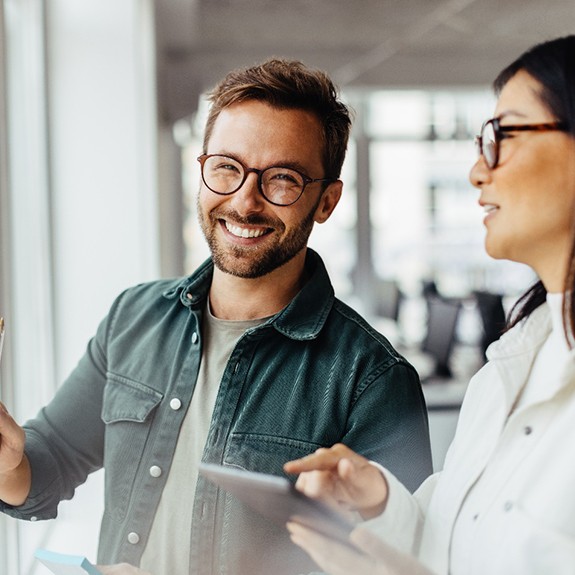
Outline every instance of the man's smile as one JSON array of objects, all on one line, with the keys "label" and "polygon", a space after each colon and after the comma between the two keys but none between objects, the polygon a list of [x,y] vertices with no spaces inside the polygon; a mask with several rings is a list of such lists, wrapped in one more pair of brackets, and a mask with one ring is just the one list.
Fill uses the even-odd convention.
[{"label": "man's smile", "polygon": [[237,237],[246,238],[255,238],[260,237],[269,232],[271,228],[251,228],[243,227],[236,225],[224,220],[223,222],[226,229],[233,235]]}]

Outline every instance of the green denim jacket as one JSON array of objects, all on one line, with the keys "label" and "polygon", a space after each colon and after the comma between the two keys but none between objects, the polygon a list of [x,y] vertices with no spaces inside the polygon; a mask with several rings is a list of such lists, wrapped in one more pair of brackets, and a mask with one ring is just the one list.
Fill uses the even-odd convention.
[{"label": "green denim jacket", "polygon": [[[214,268],[209,259],[190,278],[163,280],[132,287],[118,297],[78,365],[47,407],[25,425],[27,437],[26,452],[32,465],[33,485],[27,503],[15,509],[4,505],[1,511],[23,519],[55,518],[59,501],[73,497],[74,490],[93,471],[105,466],[105,507],[100,537],[98,563],[124,562],[138,565],[168,473],[183,418],[192,396],[200,362],[202,342],[202,316]],[[283,463],[339,441],[387,467],[413,491],[432,470],[426,410],[417,373],[392,347],[388,341],[345,304],[336,299],[322,260],[310,249],[306,261],[310,279],[290,305],[263,324],[247,331],[237,344],[224,371],[202,460],[280,475]],[[286,529],[272,525],[200,477],[196,488],[191,539],[191,573],[200,575],[295,574],[315,570],[309,559],[289,541]]]}]

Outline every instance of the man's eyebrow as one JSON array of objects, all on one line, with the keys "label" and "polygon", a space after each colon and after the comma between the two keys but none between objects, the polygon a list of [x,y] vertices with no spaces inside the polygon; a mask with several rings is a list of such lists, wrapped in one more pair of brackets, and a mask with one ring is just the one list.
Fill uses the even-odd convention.
[{"label": "man's eyebrow", "polygon": [[309,168],[301,164],[300,162],[292,160],[280,160],[271,162],[264,166],[259,167],[253,166],[248,166],[248,163],[244,159],[233,153],[224,151],[219,151],[217,152],[211,152],[211,155],[225,156],[235,160],[243,164],[247,167],[253,167],[262,170],[272,167],[281,167],[291,169],[299,172],[305,175],[308,175]]},{"label": "man's eyebrow", "polygon": [[288,168],[302,173],[307,175],[308,168],[304,166],[300,163],[296,161],[281,161],[279,162],[275,162],[270,166],[276,166]]},{"label": "man's eyebrow", "polygon": [[242,160],[236,155],[235,154],[224,151],[210,151],[212,152],[208,152],[208,155],[222,156],[230,158],[241,162]]}]

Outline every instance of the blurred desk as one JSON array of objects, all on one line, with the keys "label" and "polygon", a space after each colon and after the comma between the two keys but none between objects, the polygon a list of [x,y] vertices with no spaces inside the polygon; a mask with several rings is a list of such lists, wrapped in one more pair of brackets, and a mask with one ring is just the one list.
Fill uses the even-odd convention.
[{"label": "blurred desk", "polygon": [[468,382],[466,381],[450,379],[437,379],[431,378],[421,385],[427,406],[428,411],[459,411],[464,396],[466,391]]},{"label": "blurred desk", "polygon": [[415,368],[419,374],[422,382],[422,389],[427,406],[434,472],[442,469],[446,454],[454,436],[461,406],[469,381],[483,363],[483,358],[479,346],[455,342],[450,358],[451,378],[439,378],[434,373],[435,367],[433,357],[422,351],[419,343],[407,343],[400,338],[397,329],[393,332],[392,326],[379,322],[377,326],[392,342],[396,348]]},{"label": "blurred desk", "polygon": [[422,387],[427,407],[432,452],[433,468],[435,472],[442,469],[447,451],[454,436],[458,420],[460,407],[467,388],[467,381],[459,380],[435,380],[431,378]]},{"label": "blurred desk", "polygon": [[455,433],[460,409],[467,387],[470,378],[478,369],[480,361],[477,349],[469,346],[457,345],[454,350],[452,357],[453,378],[440,378],[433,375],[433,363],[430,358],[416,348],[406,348],[401,351],[417,370],[421,377],[423,394],[427,405],[434,472],[443,469],[444,460]]}]

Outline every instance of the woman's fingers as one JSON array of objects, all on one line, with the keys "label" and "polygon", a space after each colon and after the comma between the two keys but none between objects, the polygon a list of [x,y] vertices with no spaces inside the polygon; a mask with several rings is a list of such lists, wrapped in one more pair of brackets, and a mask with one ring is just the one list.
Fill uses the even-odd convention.
[{"label": "woman's fingers", "polygon": [[289,522],[287,525],[292,541],[303,549],[320,567],[324,571],[332,575],[348,575],[352,573],[359,575],[385,575],[374,571],[374,562],[362,553],[351,546],[340,543],[325,536],[296,522]]},{"label": "woman's fingers", "polygon": [[298,474],[310,471],[332,471],[336,468],[338,463],[343,457],[364,459],[346,446],[342,444],[336,444],[329,448],[320,448],[311,454],[299,459],[290,461],[284,464],[284,472],[292,474]]},{"label": "woman's fingers", "polygon": [[387,499],[387,484],[381,472],[365,458],[357,454],[343,444],[337,444],[329,448],[321,448],[314,453],[303,458],[286,463],[284,469],[288,472],[299,472],[300,474],[296,483],[297,488],[309,497],[323,500],[328,503],[335,504],[346,510],[359,511],[364,518],[371,518],[381,513]]},{"label": "woman's fingers", "polygon": [[375,565],[384,570],[383,572],[395,575],[433,575],[431,571],[424,566],[415,558],[399,551],[366,529],[362,528],[356,528],[351,534],[350,539],[358,548],[371,558]]},{"label": "woman's fingers", "polygon": [[310,556],[323,570],[331,575],[348,575],[352,573],[356,575],[434,575],[429,570],[413,557],[400,552],[380,539],[372,533],[362,528],[358,528],[353,531],[350,538],[351,545],[346,545],[329,538],[296,522],[291,521],[287,525],[292,541],[306,551]]}]

